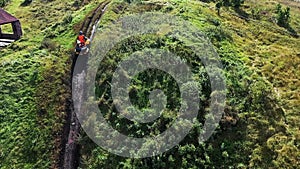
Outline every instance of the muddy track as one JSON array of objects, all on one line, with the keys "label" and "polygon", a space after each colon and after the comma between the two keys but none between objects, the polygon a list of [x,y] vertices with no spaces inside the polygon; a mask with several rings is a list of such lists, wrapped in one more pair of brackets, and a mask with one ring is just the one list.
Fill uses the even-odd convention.
[{"label": "muddy track", "polygon": [[[74,111],[74,107],[72,99],[72,95],[71,98],[67,98],[67,104],[66,111],[67,113],[66,122],[64,125],[63,132],[61,140],[62,140],[61,150],[59,163],[58,165],[60,169],[74,169],[78,168],[80,161],[80,146],[78,142],[78,138],[80,135],[80,131],[81,127]],[[86,33],[86,36],[92,38],[95,26],[101,18],[107,7],[110,1],[107,0],[101,3],[91,14],[87,16],[82,25],[81,30]],[[69,84],[70,92],[72,92],[72,81],[73,77],[80,73],[74,70],[76,63],[79,59],[78,60],[78,56],[72,55],[71,76],[70,82]],[[82,57],[86,58],[89,56],[84,56]]]}]

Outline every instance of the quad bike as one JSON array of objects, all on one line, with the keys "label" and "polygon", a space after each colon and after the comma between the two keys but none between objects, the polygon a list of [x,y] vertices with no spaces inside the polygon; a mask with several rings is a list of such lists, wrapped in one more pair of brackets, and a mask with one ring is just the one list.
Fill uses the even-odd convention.
[{"label": "quad bike", "polygon": [[85,55],[89,53],[89,49],[90,41],[88,38],[83,46],[80,42],[80,41],[77,40],[77,43],[75,49],[75,54],[78,55]]}]

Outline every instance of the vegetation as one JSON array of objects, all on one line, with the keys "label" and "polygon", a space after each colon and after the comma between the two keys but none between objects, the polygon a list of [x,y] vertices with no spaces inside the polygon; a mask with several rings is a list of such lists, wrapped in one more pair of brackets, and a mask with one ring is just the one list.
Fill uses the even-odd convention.
[{"label": "vegetation", "polygon": [[277,21],[278,25],[283,27],[287,27],[289,26],[290,18],[290,9],[289,7],[285,7],[287,8],[283,10],[282,7],[282,5],[278,4],[276,7]]},{"label": "vegetation", "polygon": [[0,7],[4,7],[10,0],[0,0]]},{"label": "vegetation", "polygon": [[[300,40],[295,34],[300,34],[300,16],[297,2],[277,0],[273,2],[252,0],[243,1],[237,0],[223,0],[219,1],[203,0],[182,1],[178,0],[159,1],[155,0],[142,1],[112,0],[101,22],[101,28],[113,23],[119,17],[129,14],[147,11],[159,11],[180,17],[190,22],[209,37],[221,58],[223,64],[227,87],[227,97],[225,111],[219,127],[214,134],[207,142],[199,144],[197,138],[203,123],[203,114],[208,113],[207,106],[211,95],[205,70],[202,64],[197,61],[189,45],[166,36],[146,35],[132,37],[121,42],[107,54],[98,71],[96,93],[99,100],[99,107],[115,129],[132,136],[156,135],[169,126],[174,119],[179,98],[178,88],[171,77],[160,71],[152,70],[139,74],[131,83],[131,98],[137,108],[145,108],[149,107],[148,91],[157,87],[163,90],[173,101],[168,101],[168,109],[157,121],[147,124],[136,124],[118,117],[116,111],[111,104],[110,86],[105,84],[111,80],[112,73],[118,62],[136,51],[147,48],[167,49],[186,59],[191,66],[203,92],[200,98],[202,102],[198,124],[180,144],[169,151],[155,157],[142,159],[130,159],[111,154],[95,144],[83,133],[77,141],[81,144],[80,159],[80,168],[295,168],[299,167],[300,149],[299,119],[300,105],[299,65],[300,61]],[[87,1],[76,0],[72,1],[63,0],[43,1],[12,0],[0,2],[0,6],[20,19],[23,27],[24,35],[22,39],[1,50],[0,63],[0,169],[21,168],[58,168],[61,134],[68,101],[70,97],[70,57],[76,35],[84,18],[100,1],[95,0]],[[216,14],[215,7],[220,11],[221,15]]]},{"label": "vegetation", "polygon": [[26,5],[22,5],[24,1],[10,1],[4,9],[21,20],[24,35],[21,40],[14,43],[5,49],[1,49],[0,64],[0,73],[1,71],[0,86],[1,91],[0,98],[0,169],[39,168],[56,168],[60,159],[61,137],[68,100],[70,97],[69,85],[70,75],[70,50],[73,46],[74,40],[78,30],[74,28],[86,15],[90,11],[96,6],[98,2],[94,1],[85,6],[78,7],[72,7],[73,2],[67,1],[34,1]]},{"label": "vegetation", "polygon": [[217,1],[215,5],[218,12],[218,15],[220,15],[220,10],[222,6],[227,7],[232,7],[237,8],[237,9],[241,7],[241,6],[244,2],[244,0],[221,0]]},{"label": "vegetation", "polygon": [[[227,79],[227,101],[224,118],[220,123],[220,127],[211,139],[203,144],[199,144],[197,140],[202,123],[203,116],[198,116],[199,124],[180,144],[171,150],[159,156],[143,159],[132,159],[120,157],[109,153],[94,144],[85,136],[81,138],[82,150],[82,168],[216,168],[294,168],[298,166],[297,160],[300,156],[298,147],[299,137],[297,133],[297,127],[293,128],[289,120],[297,108],[290,110],[283,106],[283,100],[287,99],[279,93],[280,87],[274,83],[274,75],[267,67],[274,62],[275,49],[283,43],[289,43],[289,49],[298,50],[292,43],[300,44],[296,39],[292,38],[288,32],[278,35],[281,29],[268,20],[268,17],[256,12],[256,19],[261,19],[260,23],[254,20],[250,23],[246,23],[243,18],[239,20],[239,11],[228,9],[223,12],[221,17],[217,17],[207,6],[217,5],[213,3],[204,4],[194,1],[188,3],[172,1],[167,5],[155,4],[149,9],[149,3],[128,4],[115,1],[110,7],[109,12],[103,17],[102,27],[111,22],[109,19],[125,14],[146,11],[167,11],[171,14],[181,17],[191,22],[210,37],[222,59],[223,64],[225,68],[224,72]],[[120,60],[139,50],[153,47],[167,49],[173,52],[184,51],[177,53],[189,62],[196,60],[186,46],[182,42],[174,41],[165,37],[146,36],[133,37],[121,43],[110,52],[99,66],[97,95],[99,99],[99,107],[107,119],[116,130],[138,138],[147,135],[155,135],[161,132],[161,126],[168,126],[170,121],[174,120],[174,109],[170,108],[163,117],[154,122],[145,125],[132,123],[125,119],[118,118],[118,113],[111,105],[110,86],[106,85],[110,80],[113,71]],[[176,86],[171,85],[165,86],[154,79],[160,79],[164,81],[173,81],[162,72],[148,71],[141,74],[132,81],[130,96],[136,107],[148,108],[147,91],[151,91],[154,86],[164,90],[171,100],[177,100]],[[203,91],[207,91],[207,81],[203,78],[202,65],[193,64],[195,71],[193,71],[198,78]],[[113,12],[119,5],[126,9],[122,14]],[[244,10],[240,5],[235,5],[229,1],[228,5],[223,1],[224,6],[238,7]],[[206,93],[201,97],[204,102],[209,100],[210,92]],[[255,40],[258,40],[257,45],[270,46],[267,48],[253,47]],[[207,113],[207,104],[200,110],[200,114]],[[285,54],[286,58],[293,56],[299,62],[295,54]],[[251,13],[252,9],[245,9],[245,13]],[[271,40],[271,36],[277,36],[278,40]],[[278,82],[288,80],[277,77]],[[255,9],[261,9],[253,4],[244,4],[251,5]],[[292,156],[285,153],[289,151],[294,152]],[[151,127],[152,131],[144,130]],[[287,162],[286,155],[291,162]],[[271,11],[274,6],[269,6]],[[142,79],[152,79],[146,81]]]}]

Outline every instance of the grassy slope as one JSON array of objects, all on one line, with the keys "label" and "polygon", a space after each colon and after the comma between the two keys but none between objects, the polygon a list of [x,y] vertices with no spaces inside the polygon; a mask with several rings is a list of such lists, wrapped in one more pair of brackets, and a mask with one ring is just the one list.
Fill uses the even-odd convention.
[{"label": "grassy slope", "polygon": [[60,134],[66,113],[65,111],[66,101],[70,94],[68,86],[69,81],[70,63],[70,50],[76,36],[74,25],[82,21],[86,14],[94,8],[98,2],[94,1],[90,2],[86,1],[84,5],[77,7],[73,6],[74,2],[65,0],[48,2],[46,1],[34,1],[28,6],[24,7],[20,6],[23,0],[13,0],[4,8],[21,20],[24,35],[22,39],[1,51],[0,69],[1,73],[0,84],[1,91],[0,108],[0,168],[44,168],[55,167],[58,161],[60,141]]},{"label": "grassy slope", "polygon": [[[267,78],[273,88],[274,91],[279,99],[279,103],[283,108],[285,115],[285,124],[286,130],[283,132],[274,133],[268,136],[265,143],[257,143],[261,145],[265,145],[273,152],[275,152],[271,158],[272,162],[277,164],[281,167],[295,167],[299,165],[299,160],[300,156],[299,151],[299,145],[300,137],[299,133],[300,91],[299,68],[300,62],[300,43],[299,38],[292,37],[287,30],[279,27],[270,21],[270,18],[274,17],[274,8],[278,2],[274,1],[247,1],[246,5],[266,11],[268,11],[262,17],[260,21],[252,21],[249,23],[239,19],[239,22],[235,22],[230,15],[224,13],[224,18],[229,21],[226,23],[233,28],[233,32],[237,32],[243,36],[235,35],[235,42],[237,46],[248,58],[247,65],[259,74]],[[300,21],[299,17],[300,15],[299,10],[300,4],[287,1],[278,1],[284,4],[291,6],[292,16],[291,26],[299,35],[300,29],[299,23]],[[275,115],[272,114],[262,119],[269,121],[264,125],[270,125]],[[263,152],[265,150],[258,150],[262,147],[258,147],[253,151],[253,155],[255,155],[255,150]],[[272,130],[272,127],[260,129]],[[249,13],[250,13],[250,9],[244,9]],[[276,113],[281,113],[278,109]],[[260,161],[259,157],[256,161]],[[258,141],[260,138],[256,138]]]},{"label": "grassy slope", "polygon": [[[278,132],[270,134],[268,133],[273,130],[272,125],[272,120],[276,119],[276,114],[271,114],[265,117],[258,117],[257,122],[265,120],[268,127],[256,128],[257,131],[263,130],[267,130],[266,135],[259,136],[255,134],[249,137],[255,138],[257,145],[252,154],[251,162],[258,163],[266,163],[259,156],[254,158],[257,152],[266,153],[263,147],[267,147],[273,154],[270,158],[271,164],[264,164],[271,167],[273,163],[277,167],[295,167],[299,165],[299,143],[300,139],[299,134],[299,125],[300,99],[299,95],[300,89],[299,72],[300,56],[299,58],[300,48],[300,43],[299,38],[295,38],[289,35],[289,32],[273,23],[269,21],[274,15],[275,7],[278,2],[274,1],[246,1],[246,5],[250,6],[251,8],[243,8],[248,14],[253,7],[262,11],[267,11],[259,21],[252,21],[249,23],[232,16],[225,12],[223,15],[226,21],[226,27],[230,27],[233,33],[235,43],[240,51],[244,53],[247,58],[246,64],[261,76],[266,77],[270,83],[279,100],[279,103],[283,108],[286,118],[283,126],[287,129],[282,132]],[[300,29],[299,24],[299,11],[300,3],[289,3],[289,1],[284,1],[284,4],[292,6],[292,20],[291,25],[299,35]],[[254,137],[266,137],[265,143],[260,141],[261,138]],[[253,127],[249,124],[249,131],[253,131]],[[278,115],[282,110],[275,110]]]},{"label": "grassy slope", "polygon": [[[233,26],[235,30],[240,30],[244,37],[236,37],[236,43],[249,58],[248,65],[261,72],[272,84],[275,91],[282,100],[282,105],[286,110],[288,123],[292,128],[296,128],[299,121],[295,117],[299,112],[300,98],[299,94],[300,86],[299,76],[300,50],[299,46],[300,46],[299,38],[295,38],[289,35],[288,31],[268,21],[273,16],[274,18],[274,6],[279,2],[273,1],[264,2],[252,0],[245,4],[255,8],[259,8],[269,12],[259,21],[255,21],[249,24],[243,21],[239,22]],[[299,13],[300,4],[287,1],[279,1],[280,3],[291,6],[292,16],[291,25],[299,34],[300,30],[300,26],[298,23],[300,22]],[[250,13],[249,8],[246,12]],[[226,16],[227,20],[230,16]]]},{"label": "grassy slope", "polygon": [[[216,135],[217,139],[208,143],[207,147],[211,146],[216,149],[208,154],[208,159],[203,159],[208,163],[212,161],[212,165],[206,167],[226,167],[260,167],[291,168],[299,166],[299,110],[300,100],[299,96],[300,90],[299,76],[300,52],[300,43],[299,38],[292,37],[287,30],[278,26],[273,22],[275,7],[279,1],[262,1],[250,0],[240,9],[249,14],[250,21],[240,18],[237,12],[232,9],[221,9],[221,17],[216,14],[214,2],[208,4],[197,1],[182,2],[178,1],[153,1],[146,1],[164,5],[161,11],[168,11],[172,14],[180,16],[188,20],[210,36],[223,60],[227,74],[227,82],[229,90],[228,97],[228,106],[231,107],[228,117],[236,112],[239,114],[239,125]],[[133,167],[137,168],[146,167],[147,160],[134,160],[119,158],[93,146],[85,146],[83,153],[83,167],[96,167]],[[299,4],[285,1],[280,2],[292,7],[292,21],[290,26],[300,34],[299,20]],[[111,5],[103,20],[102,24],[107,24],[120,15],[114,12],[119,4],[115,0],[115,4]],[[120,6],[127,6],[126,13],[152,10],[146,5],[138,5],[132,4],[128,6],[124,3]],[[152,162],[156,163],[162,167],[166,161],[164,154],[160,160],[153,158]],[[252,19],[251,13],[252,9],[259,11],[261,19]],[[231,39],[217,40],[220,34],[230,35]],[[178,166],[186,159],[176,159]],[[225,145],[225,151],[219,150],[221,145]],[[221,26],[213,26],[217,22],[221,22]],[[192,164],[194,159],[190,159]]]}]

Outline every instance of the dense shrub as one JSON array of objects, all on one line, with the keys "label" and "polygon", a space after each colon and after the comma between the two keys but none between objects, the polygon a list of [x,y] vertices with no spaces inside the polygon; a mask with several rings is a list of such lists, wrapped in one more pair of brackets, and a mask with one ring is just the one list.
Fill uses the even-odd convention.
[{"label": "dense shrub", "polygon": [[277,20],[277,24],[282,27],[289,27],[290,17],[290,9],[291,8],[287,7],[284,9],[282,9],[282,7],[279,3],[276,7]]},{"label": "dense shrub", "polygon": [[244,2],[244,0],[231,0],[231,5],[236,8],[239,8]]},{"label": "dense shrub", "polygon": [[261,13],[260,15],[261,11],[258,9],[252,9],[251,11],[251,15],[253,19],[260,20],[261,18]]},{"label": "dense shrub", "polygon": [[220,10],[222,6],[222,3],[221,2],[217,2],[216,5],[216,9],[218,13],[219,16],[220,14]]},{"label": "dense shrub", "polygon": [[62,24],[62,25],[66,25],[71,23],[73,19],[73,17],[69,12],[64,18]]},{"label": "dense shrub", "polygon": [[0,7],[4,7],[10,0],[0,0]]},{"label": "dense shrub", "polygon": [[83,1],[81,0],[75,0],[72,5],[73,6],[77,8],[79,8],[81,5]]},{"label": "dense shrub", "polygon": [[27,6],[31,4],[32,0],[24,0],[21,5],[22,6]]},{"label": "dense shrub", "polygon": [[55,42],[48,38],[46,38],[42,41],[41,45],[41,49],[42,48],[48,49],[52,51],[56,49],[57,48],[57,44]]},{"label": "dense shrub", "polygon": [[219,16],[220,14],[220,10],[222,6],[225,7],[233,7],[237,9],[241,7],[240,6],[244,3],[244,0],[220,0],[218,1],[217,1],[215,6]]}]

